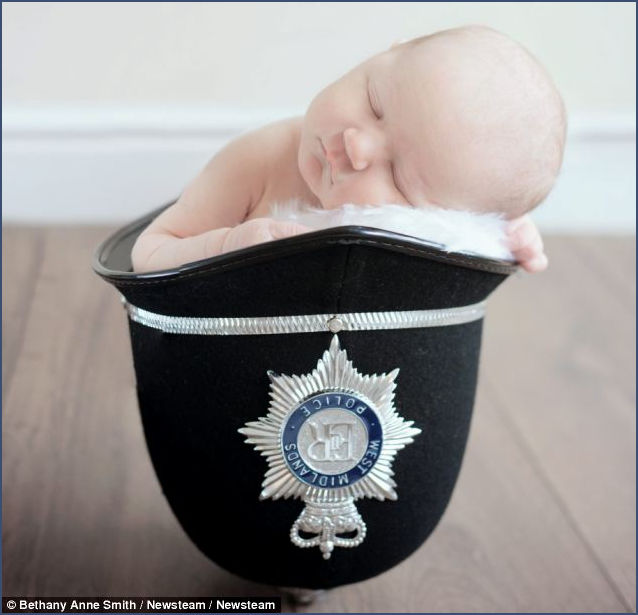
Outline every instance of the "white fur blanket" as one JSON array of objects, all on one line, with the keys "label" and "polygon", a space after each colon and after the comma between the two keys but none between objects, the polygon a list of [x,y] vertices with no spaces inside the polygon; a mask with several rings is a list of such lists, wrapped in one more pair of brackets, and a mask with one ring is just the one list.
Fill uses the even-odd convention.
[{"label": "white fur blanket", "polygon": [[271,209],[271,217],[280,220],[292,220],[315,230],[339,226],[353,225],[366,226],[399,233],[422,239],[447,252],[458,252],[499,259],[514,260],[505,242],[505,219],[499,214],[477,214],[470,212],[429,207],[414,208],[403,205],[386,205],[376,206],[347,204],[336,210],[327,210],[319,209],[298,201],[293,200],[285,203],[275,203]]}]

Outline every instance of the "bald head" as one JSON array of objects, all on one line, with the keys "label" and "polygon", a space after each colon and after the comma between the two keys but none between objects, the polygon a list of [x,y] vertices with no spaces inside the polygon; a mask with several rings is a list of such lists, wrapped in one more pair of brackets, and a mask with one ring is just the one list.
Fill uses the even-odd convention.
[{"label": "bald head", "polygon": [[510,218],[519,216],[538,205],[551,190],[560,169],[565,139],[566,115],[562,100],[547,72],[525,48],[497,31],[481,26],[470,26],[443,31],[408,42],[394,49],[399,59],[395,65],[399,95],[406,100],[406,109],[416,124],[412,139],[417,135],[421,142],[413,147],[422,154],[424,177],[432,203],[454,208],[503,212]]}]

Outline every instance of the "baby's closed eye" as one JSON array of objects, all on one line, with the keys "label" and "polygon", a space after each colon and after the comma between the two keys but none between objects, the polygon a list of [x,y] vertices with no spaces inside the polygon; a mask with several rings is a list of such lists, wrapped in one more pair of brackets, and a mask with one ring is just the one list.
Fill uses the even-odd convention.
[{"label": "baby's closed eye", "polygon": [[374,115],[377,119],[382,119],[382,114],[379,108],[378,103],[375,99],[374,92],[370,84],[370,82],[368,79],[366,91],[368,103],[371,110]]}]

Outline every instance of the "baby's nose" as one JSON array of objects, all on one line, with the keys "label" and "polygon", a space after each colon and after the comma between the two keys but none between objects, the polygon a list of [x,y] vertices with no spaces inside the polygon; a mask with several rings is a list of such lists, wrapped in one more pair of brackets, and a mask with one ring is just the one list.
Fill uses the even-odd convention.
[{"label": "baby's nose", "polygon": [[354,171],[364,171],[378,158],[383,155],[384,147],[381,139],[376,135],[368,131],[357,128],[348,128],[328,138],[324,146],[327,161],[331,168],[333,181],[340,179],[350,174]]},{"label": "baby's nose", "polygon": [[333,172],[333,177],[348,171],[352,171],[352,166],[347,154],[344,142],[344,133],[337,133],[337,134],[330,136],[326,141],[324,146],[326,159],[330,166]]},{"label": "baby's nose", "polygon": [[367,132],[354,128],[349,128],[344,131],[343,136],[345,150],[348,158],[354,170],[361,171],[367,169],[381,150],[380,145],[374,137]]}]

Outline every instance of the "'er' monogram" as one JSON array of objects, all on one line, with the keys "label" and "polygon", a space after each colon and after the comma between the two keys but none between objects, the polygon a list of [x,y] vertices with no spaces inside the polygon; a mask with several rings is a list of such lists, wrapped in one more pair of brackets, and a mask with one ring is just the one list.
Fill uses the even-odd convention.
[{"label": "'er' monogram", "polygon": [[341,419],[337,421],[331,421],[325,418],[325,422],[308,421],[311,429],[314,440],[307,450],[307,454],[310,459],[314,461],[331,461],[356,460],[353,454],[353,449],[352,434],[354,421],[345,421]]}]

